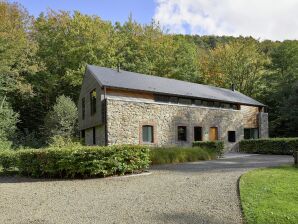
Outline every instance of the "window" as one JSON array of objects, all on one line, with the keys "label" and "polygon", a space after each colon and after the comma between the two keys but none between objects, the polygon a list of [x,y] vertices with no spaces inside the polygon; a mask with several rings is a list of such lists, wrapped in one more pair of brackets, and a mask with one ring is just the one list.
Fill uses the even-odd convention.
[{"label": "window", "polygon": [[193,104],[198,106],[202,105],[202,100],[194,100],[194,103]]},{"label": "window", "polygon": [[244,139],[255,139],[259,138],[259,136],[258,129],[256,128],[245,128],[244,131]]},{"label": "window", "polygon": [[220,107],[220,102],[214,102],[214,107]]},{"label": "window", "polygon": [[90,101],[91,115],[94,115],[96,112],[96,91],[95,89],[91,91],[90,94]]},{"label": "window", "polygon": [[187,141],[187,127],[185,126],[178,126],[178,141]]},{"label": "window", "polygon": [[143,126],[142,127],[142,142],[145,143],[153,143],[154,141],[154,135],[153,126],[149,125],[145,125]]},{"label": "window", "polygon": [[194,127],[194,141],[202,141],[202,127]]},{"label": "window", "polygon": [[202,101],[202,105],[204,106],[208,106],[208,101]]},{"label": "window", "polygon": [[82,98],[82,118],[84,121],[85,117],[85,98]]},{"label": "window", "polygon": [[207,106],[212,107],[214,106],[214,102],[212,101],[208,101],[207,104]]},{"label": "window", "polygon": [[236,142],[236,132],[234,131],[228,131],[228,142]]},{"label": "window", "polygon": [[170,99],[170,97],[169,96],[157,95],[155,97],[155,101],[160,102],[168,103]]},{"label": "window", "polygon": [[85,137],[85,130],[82,130],[81,133],[81,138],[84,139]]},{"label": "window", "polygon": [[170,103],[174,103],[177,104],[178,102],[178,97],[170,97],[169,101]]},{"label": "window", "polygon": [[96,143],[96,129],[97,128],[93,127],[93,145],[97,144]]},{"label": "window", "polygon": [[182,104],[191,105],[192,103],[191,99],[183,98],[179,98],[179,104]]},{"label": "window", "polygon": [[218,128],[216,127],[211,127],[209,130],[209,140],[212,141],[217,141],[218,139]]}]

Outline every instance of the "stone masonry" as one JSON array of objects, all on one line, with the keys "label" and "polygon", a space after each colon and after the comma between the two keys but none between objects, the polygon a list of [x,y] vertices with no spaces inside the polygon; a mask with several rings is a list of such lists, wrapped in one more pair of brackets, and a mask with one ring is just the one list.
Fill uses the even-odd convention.
[{"label": "stone masonry", "polygon": [[[214,108],[158,103],[129,101],[118,99],[107,99],[107,121],[106,119],[108,145],[117,144],[140,144],[141,135],[140,134],[142,125],[153,125],[156,138],[154,145],[159,146],[163,146],[182,145],[189,146],[193,143],[194,135],[193,130],[195,125],[202,127],[202,133],[203,141],[209,141],[209,127],[218,127],[218,138],[225,142],[227,150],[232,148],[237,149],[237,143],[228,143],[228,131],[236,131],[236,142],[243,138],[243,115],[241,111],[237,110]],[[177,126],[182,125],[187,127],[187,142],[179,142],[177,139]]]}]

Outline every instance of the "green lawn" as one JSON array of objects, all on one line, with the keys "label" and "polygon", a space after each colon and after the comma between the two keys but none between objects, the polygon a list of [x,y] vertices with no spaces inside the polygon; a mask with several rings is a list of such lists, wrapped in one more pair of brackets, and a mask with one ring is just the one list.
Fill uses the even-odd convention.
[{"label": "green lawn", "polygon": [[298,168],[286,166],[288,167],[268,168],[254,170],[243,175],[240,180],[240,196],[244,214],[244,217],[247,224],[298,224]]}]

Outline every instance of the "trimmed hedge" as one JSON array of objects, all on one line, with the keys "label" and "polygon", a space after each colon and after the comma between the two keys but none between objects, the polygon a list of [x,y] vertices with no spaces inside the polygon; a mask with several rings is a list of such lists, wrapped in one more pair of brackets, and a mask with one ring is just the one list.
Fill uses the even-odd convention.
[{"label": "trimmed hedge", "polygon": [[3,171],[6,172],[10,170],[11,169],[15,168],[16,166],[17,159],[16,152],[11,150],[2,150],[4,151],[0,151],[0,167],[2,167]]},{"label": "trimmed hedge", "polygon": [[[128,173],[138,172],[148,168],[150,162],[149,159],[149,151],[148,147],[142,146],[128,146],[89,147],[85,146],[78,146],[70,148],[54,148],[21,150],[17,152],[11,152],[12,155],[15,154],[16,166],[20,174],[33,177],[58,177],[63,178],[86,177],[101,177],[113,175],[121,175]],[[3,161],[0,165],[4,166]],[[9,156],[5,158],[10,158]]]},{"label": "trimmed hedge", "polygon": [[248,140],[244,140],[240,141],[239,147],[241,152],[251,153],[264,154],[272,154],[289,155],[293,155],[293,151],[298,150],[298,138],[272,138],[270,139],[262,139]]},{"label": "trimmed hedge", "polygon": [[172,147],[168,148],[152,148],[150,151],[150,157],[152,164],[161,164],[176,163],[189,162],[203,160],[208,160],[215,159],[217,158],[217,154],[213,149],[209,149],[197,147]]},{"label": "trimmed hedge", "polygon": [[209,149],[211,149],[215,151],[219,157],[223,156],[224,152],[224,142],[222,141],[197,141],[193,142],[193,147],[199,147]]}]

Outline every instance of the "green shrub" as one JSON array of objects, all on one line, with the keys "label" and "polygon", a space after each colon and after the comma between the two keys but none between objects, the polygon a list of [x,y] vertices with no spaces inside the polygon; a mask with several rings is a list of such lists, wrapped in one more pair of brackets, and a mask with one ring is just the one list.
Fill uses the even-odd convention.
[{"label": "green shrub", "polygon": [[94,147],[80,146],[65,148],[55,148],[23,150],[17,151],[18,161],[17,166],[19,170],[20,174],[35,177],[64,177],[68,178],[81,177],[108,176],[113,175],[122,175],[126,173],[131,173],[149,168],[149,149],[144,146],[131,146],[127,145],[125,146]]},{"label": "green shrub", "polygon": [[150,150],[150,159],[153,165],[154,164],[159,164],[176,163],[189,162],[203,160],[209,160],[217,158],[217,154],[213,149],[209,149],[197,147],[188,147],[186,148],[172,147],[170,148],[154,148]]},{"label": "green shrub", "polygon": [[242,140],[239,145],[240,147],[240,151],[249,153],[270,154],[291,155],[293,155],[294,150],[298,150],[298,138],[273,138],[269,139],[264,139],[246,140]]},{"label": "green shrub", "polygon": [[4,173],[5,172],[16,167],[16,160],[17,162],[16,152],[11,150],[2,150],[4,151],[0,151],[0,165],[3,169]]},{"label": "green shrub", "polygon": [[224,152],[224,142],[222,141],[197,141],[193,142],[193,147],[199,147],[204,148],[211,149],[215,151],[219,157],[223,156]]}]

